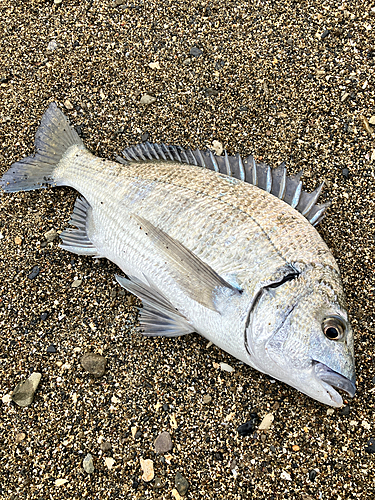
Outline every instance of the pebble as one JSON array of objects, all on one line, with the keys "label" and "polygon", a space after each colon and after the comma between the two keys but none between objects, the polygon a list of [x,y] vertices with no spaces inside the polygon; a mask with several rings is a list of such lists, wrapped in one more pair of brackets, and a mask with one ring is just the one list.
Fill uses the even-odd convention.
[{"label": "pebble", "polygon": [[293,445],[292,448],[292,450],[296,452],[300,450],[300,447],[297,445]]},{"label": "pebble", "polygon": [[26,438],[26,434],[22,432],[20,433],[18,433],[15,438],[15,441],[17,444],[21,442]]},{"label": "pebble", "polygon": [[149,105],[153,103],[157,100],[156,97],[152,96],[148,94],[144,94],[141,98],[140,100],[140,104],[147,105]]},{"label": "pebble", "polygon": [[12,395],[12,399],[18,406],[25,407],[30,405],[33,401],[34,395],[41,379],[41,373],[33,372],[28,379],[22,382],[18,383],[14,390]]},{"label": "pebble", "polygon": [[190,485],[186,478],[179,472],[177,472],[175,478],[175,485],[178,492],[181,496],[187,495],[186,494]]},{"label": "pebble", "polygon": [[58,238],[58,234],[56,230],[54,229],[52,229],[48,231],[44,234],[45,240],[46,238],[47,242],[51,242]]},{"label": "pebble", "polygon": [[50,51],[54,51],[58,46],[57,42],[55,40],[51,40],[48,44],[47,46],[47,50]]},{"label": "pebble", "polygon": [[316,470],[313,469],[309,471],[309,480],[313,482],[314,481],[315,481],[317,474]]},{"label": "pebble", "polygon": [[34,279],[39,275],[40,271],[39,265],[38,267],[37,265],[33,267],[29,275],[28,274],[28,279]]},{"label": "pebble", "polygon": [[22,238],[18,236],[16,236],[14,240],[15,244],[17,245],[21,245],[22,243]]},{"label": "pebble", "polygon": [[72,288],[76,288],[80,286],[82,283],[82,279],[76,279],[78,280],[74,280],[71,285]]},{"label": "pebble", "polygon": [[56,347],[52,344],[50,344],[47,348],[47,353],[55,353],[57,352]]},{"label": "pebble", "polygon": [[65,100],[64,104],[65,108],[69,110],[73,110],[74,108],[73,104],[67,99],[68,100]]},{"label": "pebble", "polygon": [[266,414],[258,428],[260,430],[269,430],[274,420],[274,415],[271,413],[267,414]]},{"label": "pebble", "polygon": [[68,479],[60,478],[58,479],[56,479],[54,484],[56,485],[54,486],[61,486],[67,483],[68,481]]},{"label": "pebble", "polygon": [[155,452],[158,453],[165,453],[169,451],[173,448],[173,444],[169,433],[170,432],[164,431],[155,439],[154,444]]},{"label": "pebble", "polygon": [[344,416],[346,416],[350,414],[350,406],[348,405],[345,406],[340,409],[340,414]]},{"label": "pebble", "polygon": [[161,478],[157,477],[156,477],[154,481],[154,488],[157,489],[161,489],[163,486],[163,482]]},{"label": "pebble", "polygon": [[152,69],[161,69],[160,64],[158,61],[157,62],[153,62],[149,63],[149,67]]},{"label": "pebble", "polygon": [[106,358],[96,353],[87,352],[81,357],[80,362],[83,368],[89,373],[95,377],[102,377],[105,372],[106,362],[107,364]]},{"label": "pebble", "polygon": [[147,142],[149,140],[150,136],[149,132],[145,131],[147,132],[144,132],[141,136],[141,142]]},{"label": "pebble", "polygon": [[255,412],[250,414],[251,419],[247,422],[243,424],[240,425],[237,429],[238,434],[241,436],[248,436],[254,433],[257,424],[259,419],[258,415]]},{"label": "pebble", "polygon": [[110,471],[112,469],[115,462],[115,460],[111,457],[106,457],[104,460],[105,464]]},{"label": "pebble", "polygon": [[100,445],[100,449],[104,452],[107,452],[111,450],[112,448],[112,447],[111,443],[107,441],[102,441]]},{"label": "pebble", "polygon": [[89,453],[88,453],[83,460],[83,468],[88,474],[92,474],[95,470],[93,462],[93,458],[91,454]]},{"label": "pebble", "polygon": [[280,475],[281,478],[286,480],[291,481],[292,479],[290,475],[290,474],[285,471],[282,471]]},{"label": "pebble", "polygon": [[203,398],[203,402],[204,404],[208,404],[212,401],[212,397],[209,395],[204,395]]},{"label": "pebble", "polygon": [[3,232],[2,234],[0,231],[0,240],[4,238]]},{"label": "pebble", "polygon": [[203,51],[197,47],[195,47],[195,46],[191,48],[189,54],[197,58],[201,56],[203,53]]},{"label": "pebble", "polygon": [[186,58],[183,62],[184,65],[187,66],[191,64],[192,63],[192,59],[190,58]]},{"label": "pebble", "polygon": [[375,439],[373,438],[371,438],[367,443],[366,447],[365,448],[365,452],[370,453],[370,454],[375,453]]},{"label": "pebble", "polygon": [[374,115],[370,117],[369,122],[371,125],[375,125],[375,115]]},{"label": "pebble", "polygon": [[349,169],[345,167],[345,168],[342,169],[342,173],[344,178],[347,179],[349,178]]},{"label": "pebble", "polygon": [[215,154],[219,156],[222,154],[223,150],[223,146],[221,142],[217,140],[215,140],[212,142],[212,146],[211,148],[215,153]]},{"label": "pebble", "polygon": [[235,371],[233,367],[226,363],[222,362],[220,364],[220,368],[221,370],[226,372],[231,373]]},{"label": "pebble", "polygon": [[154,474],[153,461],[150,459],[143,460],[141,457],[140,460],[141,468],[143,472],[142,479],[146,482],[150,482],[154,478]]}]

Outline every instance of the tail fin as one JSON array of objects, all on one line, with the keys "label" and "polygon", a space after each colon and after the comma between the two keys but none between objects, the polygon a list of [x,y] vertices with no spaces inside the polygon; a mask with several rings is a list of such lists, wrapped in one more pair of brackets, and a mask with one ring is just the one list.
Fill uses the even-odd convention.
[{"label": "tail fin", "polygon": [[5,192],[11,192],[33,190],[46,187],[46,184],[53,184],[53,171],[67,149],[74,145],[79,145],[84,146],[76,131],[69,123],[65,116],[55,103],[51,103],[47,110],[42,117],[41,123],[36,133],[35,142],[36,155],[27,157],[13,164],[0,180],[0,185]]}]

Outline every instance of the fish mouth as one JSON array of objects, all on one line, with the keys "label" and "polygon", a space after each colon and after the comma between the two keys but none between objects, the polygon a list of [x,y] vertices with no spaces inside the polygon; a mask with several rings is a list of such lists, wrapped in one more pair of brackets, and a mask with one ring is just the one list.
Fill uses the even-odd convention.
[{"label": "fish mouth", "polygon": [[355,394],[356,390],[355,381],[351,380],[337,372],[331,369],[323,363],[317,361],[313,361],[314,368],[315,374],[329,394],[335,406],[341,406],[343,403],[341,395],[338,393],[336,389],[344,391],[349,397],[353,398]]}]

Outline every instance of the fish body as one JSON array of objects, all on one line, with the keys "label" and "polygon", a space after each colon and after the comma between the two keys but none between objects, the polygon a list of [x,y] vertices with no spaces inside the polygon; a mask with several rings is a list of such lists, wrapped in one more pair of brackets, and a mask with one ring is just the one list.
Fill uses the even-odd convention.
[{"label": "fish body", "polygon": [[310,222],[317,222],[325,208],[314,204],[320,190],[310,196],[302,191],[299,179],[287,180],[283,169],[273,172],[268,168],[259,168],[251,157],[243,161],[238,157],[214,157],[211,153],[193,152],[167,146],[145,145],[126,149],[120,163],[97,158],[88,151],[56,105],[52,104],[44,116],[36,137],[36,156],[27,158],[13,165],[0,181],[4,191],[35,189],[47,184],[71,186],[81,194],[75,206],[71,222],[76,228],[62,232],[62,247],[75,253],[107,258],[116,264],[127,277],[117,276],[119,283],[143,300],[143,308],[140,312],[140,323],[146,335],[178,336],[195,331],[245,363],[290,385],[326,404],[339,407],[343,401],[335,386],[354,396],[354,356],[352,332],[347,316],[339,269],[329,249]]}]

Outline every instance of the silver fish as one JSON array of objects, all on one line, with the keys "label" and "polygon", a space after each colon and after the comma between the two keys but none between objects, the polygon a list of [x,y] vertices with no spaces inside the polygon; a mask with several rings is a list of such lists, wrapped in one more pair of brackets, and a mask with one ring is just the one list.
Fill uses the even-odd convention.
[{"label": "silver fish", "polygon": [[89,152],[56,104],[52,103],[43,117],[35,139],[36,154],[13,164],[0,181],[5,192],[39,189],[48,185],[74,187],[81,195],[76,202],[71,220],[75,228],[66,229],[61,235],[61,247],[76,254],[105,257],[117,265],[128,277],[116,276],[119,284],[143,300],[143,307],[140,311],[140,325],[144,335],[173,337],[196,332],[245,363],[288,384],[322,403],[337,407],[344,403],[338,389],[353,397],[355,392],[355,377],[353,335],[347,314],[339,270],[332,254],[313,226],[321,220],[327,205],[316,205],[322,186],[311,193],[303,192],[300,176],[288,177],[284,165],[274,169],[256,162],[251,156],[243,160],[238,156],[217,156],[208,151],[190,151],[179,147],[146,143],[126,149],[116,162],[98,158]]}]

